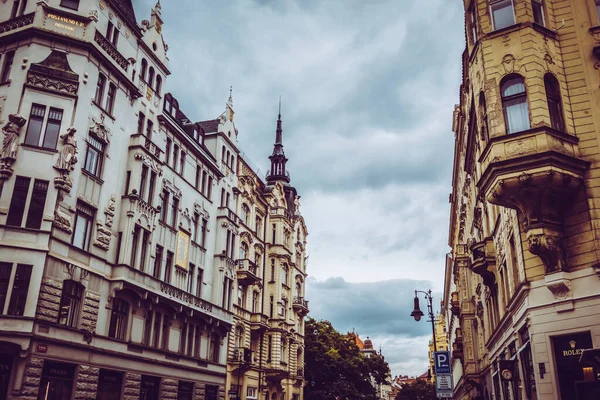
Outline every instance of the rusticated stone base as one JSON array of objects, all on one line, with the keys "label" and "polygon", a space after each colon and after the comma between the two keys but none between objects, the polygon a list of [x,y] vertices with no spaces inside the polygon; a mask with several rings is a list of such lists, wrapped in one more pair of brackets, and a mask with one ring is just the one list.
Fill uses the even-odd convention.
[{"label": "rusticated stone base", "polygon": [[123,400],[138,400],[140,395],[141,379],[141,374],[131,373],[127,372],[125,376],[124,389]]},{"label": "rusticated stone base", "polygon": [[86,291],[85,295],[84,306],[82,314],[81,327],[86,330],[90,332],[96,332],[96,325],[98,314],[100,298],[97,294],[87,291]]},{"label": "rusticated stone base", "polygon": [[74,399],[77,400],[86,400],[95,398],[97,392],[99,372],[99,368],[89,366],[81,365],[79,368],[79,372],[76,385]]},{"label": "rusticated stone base", "polygon": [[205,384],[201,383],[196,383],[195,387],[195,391],[194,400],[204,400],[205,398]]},{"label": "rusticated stone base", "polygon": [[178,381],[173,379],[168,378],[164,378],[162,381],[160,391],[160,400],[167,399],[177,399],[178,385]]},{"label": "rusticated stone base", "polygon": [[32,357],[27,360],[24,375],[23,384],[21,390],[16,399],[23,400],[37,400],[44,361],[42,358]]},{"label": "rusticated stone base", "polygon": [[63,284],[60,281],[47,278],[44,278],[41,285],[40,292],[36,314],[37,319],[54,323],[58,321],[59,310]]}]

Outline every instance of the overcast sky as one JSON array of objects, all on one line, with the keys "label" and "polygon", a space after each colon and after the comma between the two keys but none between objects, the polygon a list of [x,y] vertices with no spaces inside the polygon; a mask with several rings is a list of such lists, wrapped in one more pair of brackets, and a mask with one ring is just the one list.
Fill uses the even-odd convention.
[{"label": "overcast sky", "polygon": [[[437,308],[442,290],[447,238],[453,135],[451,131],[452,109],[458,98],[461,58],[464,42],[462,4],[458,1],[426,0],[178,0],[162,1],[163,35],[169,47],[170,71],[165,87],[180,101],[180,107],[193,120],[214,119],[223,112],[231,84],[240,147],[256,168],[266,172],[274,139],[279,95],[282,99],[283,140],[293,183],[302,197],[302,211],[309,229],[308,294],[312,318],[330,320],[339,332],[354,330],[364,339],[369,336],[391,364],[393,374],[421,375],[427,368],[427,343],[431,335],[430,325],[423,320],[417,324],[409,317],[414,289],[434,289]],[[149,19],[154,0],[134,0],[138,21]]]}]

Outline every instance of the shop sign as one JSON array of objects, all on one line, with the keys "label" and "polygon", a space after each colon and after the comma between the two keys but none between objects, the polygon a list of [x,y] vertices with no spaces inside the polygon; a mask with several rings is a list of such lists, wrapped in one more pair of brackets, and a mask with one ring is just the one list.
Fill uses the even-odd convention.
[{"label": "shop sign", "polygon": [[562,363],[569,362],[567,363],[578,362],[579,358],[585,349],[589,349],[593,347],[592,345],[591,336],[589,332],[581,333],[556,337],[553,338],[555,356],[558,363]]},{"label": "shop sign", "polygon": [[74,375],[75,365],[51,362],[45,361],[43,371],[43,376],[50,378],[73,379]]},{"label": "shop sign", "polygon": [[76,19],[73,17],[65,15],[58,13],[47,13],[45,19],[44,24],[46,28],[51,29],[60,33],[81,38],[83,37],[85,28],[86,26],[86,22]]},{"label": "shop sign", "polygon": [[123,373],[122,372],[110,370],[103,369],[100,371],[99,378],[99,384],[112,385],[121,385]]}]

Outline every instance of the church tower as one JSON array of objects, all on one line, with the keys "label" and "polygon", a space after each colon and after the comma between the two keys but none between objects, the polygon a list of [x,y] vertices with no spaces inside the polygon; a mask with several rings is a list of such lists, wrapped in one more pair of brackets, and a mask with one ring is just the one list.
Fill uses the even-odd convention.
[{"label": "church tower", "polygon": [[288,160],[285,155],[282,142],[282,132],[281,109],[281,102],[280,100],[276,132],[276,138],[272,155],[269,158],[271,162],[271,167],[266,179],[268,184],[271,185],[279,181],[283,181],[288,184],[290,183],[290,178],[289,174],[286,170],[286,164]]}]

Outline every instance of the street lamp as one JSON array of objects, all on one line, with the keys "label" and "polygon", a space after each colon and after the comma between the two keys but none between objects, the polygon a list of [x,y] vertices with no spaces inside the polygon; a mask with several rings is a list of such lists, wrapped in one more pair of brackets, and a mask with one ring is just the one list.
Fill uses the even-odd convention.
[{"label": "street lamp", "polygon": [[428,311],[428,315],[430,319],[428,322],[431,322],[432,328],[433,338],[434,352],[437,351],[436,339],[435,328],[435,323],[436,319],[433,313],[432,300],[432,294],[431,290],[426,291],[428,292],[415,290],[414,308],[410,315],[412,317],[418,322],[424,314],[421,310],[419,306],[419,299],[417,293],[423,293],[427,301]]}]

